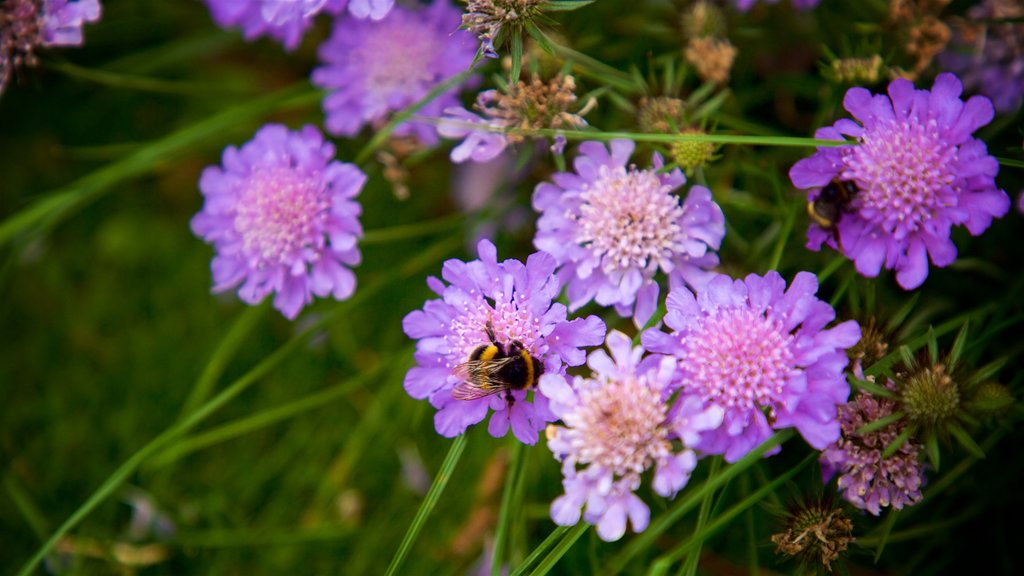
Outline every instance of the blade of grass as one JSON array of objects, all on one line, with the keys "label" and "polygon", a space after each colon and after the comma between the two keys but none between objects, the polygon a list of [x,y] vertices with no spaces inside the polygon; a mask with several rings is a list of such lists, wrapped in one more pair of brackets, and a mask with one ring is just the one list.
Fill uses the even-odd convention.
[{"label": "blade of grass", "polygon": [[511,461],[503,492],[494,544],[491,571],[492,576],[499,576],[501,572],[511,516],[515,491],[521,483],[521,476],[525,468],[524,445],[513,437],[512,441],[514,445],[512,449]]},{"label": "blade of grass", "polygon": [[[711,505],[715,493],[709,491],[702,500],[695,529],[699,532],[707,524],[711,511]],[[703,544],[702,540],[688,556],[682,567],[681,572],[681,576],[695,576],[698,565],[700,554],[700,550]],[[714,476],[718,471],[721,465],[721,458],[715,458],[712,462],[711,468],[709,472],[709,476]]]},{"label": "blade of grass", "polygon": [[548,573],[557,563],[562,557],[591,526],[584,522],[580,522],[568,532],[558,544],[557,544],[531,573],[531,576],[542,576]]},{"label": "blade of grass", "polygon": [[401,542],[386,571],[386,576],[392,576],[398,573],[407,555],[444,490],[462,454],[466,444],[466,435],[464,434],[455,438],[439,471]]},{"label": "blade of grass", "polygon": [[716,490],[758,461],[768,451],[784,443],[795,435],[794,429],[785,429],[777,432],[742,458],[692,490],[664,514],[656,520],[642,533],[638,535],[608,562],[608,574],[618,574],[623,571],[631,559],[654,543],[657,538],[666,531],[687,513],[698,505],[706,493]]},{"label": "blade of grass", "polygon": [[545,553],[553,546],[564,538],[567,533],[575,527],[561,526],[557,526],[541,544],[537,546],[523,562],[513,570],[510,576],[521,576]]}]

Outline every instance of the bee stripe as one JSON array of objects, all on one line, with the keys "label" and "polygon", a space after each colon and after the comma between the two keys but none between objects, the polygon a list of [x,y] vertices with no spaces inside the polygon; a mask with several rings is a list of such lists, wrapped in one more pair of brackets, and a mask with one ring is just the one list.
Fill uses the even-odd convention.
[{"label": "bee stripe", "polygon": [[520,351],[520,355],[523,359],[526,367],[526,387],[530,387],[534,384],[535,372],[532,358],[526,350]]},{"label": "bee stripe", "polygon": [[499,350],[498,346],[493,345],[489,345],[482,351],[479,357],[479,361],[488,361],[493,359],[498,354]]}]

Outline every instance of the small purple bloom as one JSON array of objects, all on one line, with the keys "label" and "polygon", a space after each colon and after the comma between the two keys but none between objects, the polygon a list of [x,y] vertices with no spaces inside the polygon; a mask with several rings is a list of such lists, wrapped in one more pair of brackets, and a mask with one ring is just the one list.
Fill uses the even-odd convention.
[{"label": "small purple bloom", "polygon": [[99,20],[101,15],[101,8],[99,0],[45,0],[43,4],[43,19],[42,44],[46,46],[80,46],[83,41],[82,26],[87,22],[95,22]]},{"label": "small purple bloom", "polygon": [[669,356],[643,356],[644,349],[633,346],[628,336],[613,330],[606,338],[611,357],[601,349],[589,354],[588,365],[593,372],[591,377],[575,377],[571,386],[564,375],[546,374],[541,378],[540,389],[550,400],[550,409],[565,425],[549,425],[547,429],[548,446],[562,465],[564,494],[551,504],[551,517],[558,525],[571,526],[578,522],[584,507],[583,518],[596,526],[599,536],[606,541],[617,541],[625,533],[627,517],[635,533],[646,529],[650,514],[648,507],[635,493],[646,470],[654,468],[652,483],[655,493],[670,499],[684,487],[697,463],[697,456],[692,449],[703,431],[714,429],[722,423],[723,410],[716,406],[705,407],[695,396],[681,397],[670,409],[676,360]]},{"label": "small purple bloom", "polygon": [[[741,12],[745,12],[751,9],[756,4],[760,2],[767,4],[777,4],[780,0],[733,0],[733,3],[737,10]],[[817,6],[820,0],[792,0],[792,6],[798,10],[809,10]]]},{"label": "small purple bloom", "polygon": [[553,255],[559,264],[559,277],[566,284],[570,310],[576,310],[592,300],[603,306],[614,306],[623,317],[632,316],[642,326],[656,309],[660,289],[654,275],[660,270],[668,276],[673,286],[691,285],[700,288],[714,275],[707,271],[718,264],[717,250],[725,233],[724,216],[707,188],[693,185],[683,203],[674,191],[687,181],[679,169],[661,174],[664,165],[660,155],[655,154],[652,169],[640,170],[628,163],[636,144],[629,140],[612,140],[610,150],[598,142],[584,142],[579,147],[580,153],[574,161],[575,173],[556,173],[552,182],[538,184],[533,197],[533,208],[542,213],[538,221],[534,246]]},{"label": "small purple bloom", "polygon": [[382,19],[390,10],[395,0],[205,0],[214,21],[223,28],[240,27],[246,40],[251,41],[263,36],[269,36],[282,44],[289,51],[294,50],[317,15],[321,12],[334,15],[340,14],[347,6],[350,14],[357,18]]},{"label": "small purple bloom", "polygon": [[[326,130],[334,135],[353,136],[364,126],[383,120],[390,112],[399,110],[419,101],[439,83],[471,67],[476,50],[473,36],[459,29],[460,13],[445,0],[435,0],[432,4],[418,11],[396,6],[385,18],[377,21],[340,18],[336,20],[332,36],[319,48],[319,57],[325,64],[312,72],[313,83],[330,91],[323,101]],[[419,113],[425,116],[439,117],[443,109],[458,105],[458,87],[453,87],[430,102]],[[438,140],[433,126],[419,123],[405,123],[396,130],[397,135],[415,134],[421,142],[432,145]]]},{"label": "small purple bloom", "polygon": [[862,275],[876,277],[882,267],[896,270],[898,283],[907,290],[921,286],[928,274],[928,258],[939,268],[953,263],[958,253],[949,236],[954,225],[964,225],[972,235],[979,235],[989,227],[993,218],[1005,215],[1011,205],[1008,195],[993,182],[1000,166],[987,151],[984,143],[970,135],[993,119],[992,103],[985,97],[975,96],[964,102],[960,98],[962,83],[949,73],[937,76],[932,90],[915,90],[910,82],[900,78],[890,83],[887,95],[873,95],[863,87],[850,88],[844,99],[844,106],[860,123],[845,118],[816,132],[817,139],[842,140],[850,135],[859,145],[818,149],[814,156],[798,161],[789,172],[795,187],[809,190],[808,197],[813,202],[834,179],[852,183],[858,190],[836,220],[835,231],[812,224],[808,231],[808,248],[818,250],[824,242],[851,258]]},{"label": "small purple bloom", "polygon": [[485,119],[460,107],[450,107],[443,110],[444,115],[436,130],[442,137],[450,139],[465,139],[453,149],[449,157],[455,163],[461,163],[470,160],[477,162],[487,162],[496,158],[509,144],[508,138],[501,131],[473,129],[473,125],[480,125],[500,129],[508,126],[500,121]]},{"label": "small purple bloom", "polygon": [[642,333],[642,344],[650,352],[674,355],[678,360],[677,376],[683,393],[694,395],[725,410],[724,423],[716,430],[704,433],[697,448],[709,453],[724,454],[727,462],[735,462],[770,436],[772,429],[795,427],[813,448],[822,449],[840,437],[836,409],[847,400],[850,390],[843,373],[848,361],[845,350],[859,342],[860,328],[852,319],[828,329],[824,327],[836,318],[833,308],[815,296],[819,285],[814,274],[800,271],[787,289],[785,280],[773,270],[762,277],[752,273],[741,281],[719,274],[695,297],[686,288],[675,288],[668,294],[665,322],[673,331],[670,335],[653,328]]},{"label": "small purple bloom", "polygon": [[442,298],[427,301],[422,309],[411,312],[403,319],[403,329],[408,336],[417,340],[416,365],[405,377],[405,390],[416,399],[428,399],[436,409],[435,426],[439,434],[450,438],[464,433],[468,427],[480,422],[493,410],[487,431],[494,437],[503,437],[510,427],[517,438],[527,444],[535,444],[539,431],[556,418],[548,408],[548,399],[542,391],[535,391],[532,403],[527,401],[527,391],[513,391],[514,402],[509,403],[503,394],[472,400],[454,399],[452,389],[461,382],[454,372],[457,366],[468,360],[474,349],[490,341],[486,331],[489,322],[499,343],[519,341],[531,355],[543,364],[545,374],[564,374],[566,367],[582,365],[586,357],[580,347],[600,345],[606,333],[605,324],[595,316],[568,321],[566,306],[553,302],[561,288],[554,273],[555,263],[551,256],[542,252],[531,254],[525,264],[513,259],[498,262],[496,250],[491,242],[483,239],[478,245],[479,259],[468,262],[449,260],[443,266],[442,277],[449,285],[434,277],[428,278],[428,286]]},{"label": "small purple bloom", "polygon": [[986,0],[968,10],[968,21],[950,43],[950,48],[940,56],[939,61],[943,67],[959,75],[968,91],[976,90],[992,99],[996,111],[1003,114],[1011,113],[1019,108],[1024,98],[1024,24],[1020,20],[1024,15],[1024,3],[1004,0]]},{"label": "small purple bloom", "polygon": [[362,207],[354,200],[367,180],[365,174],[355,165],[334,160],[335,149],[314,126],[305,126],[301,131],[289,131],[285,126],[272,124],[262,127],[251,140],[240,148],[227,147],[223,155],[223,166],[211,166],[202,171],[199,186],[205,198],[204,208],[192,220],[192,232],[214,245],[216,253],[211,265],[215,292],[230,290],[241,284],[237,294],[248,304],[257,304],[271,293],[275,293],[274,307],[293,320],[304,305],[312,302],[313,295],[341,300],[349,298],[355,290],[356,278],[350,268],[360,263],[360,253],[356,243],[363,233],[358,218]]},{"label": "small purple bloom", "polygon": [[[922,498],[920,489],[925,479],[920,454],[923,447],[915,440],[909,439],[893,454],[887,458],[881,458],[885,449],[900,436],[907,424],[903,419],[877,430],[862,434],[857,431],[867,424],[890,416],[897,410],[896,401],[862,393],[839,409],[839,419],[842,431],[841,437],[823,451],[820,459],[824,482],[828,481],[839,472],[838,487],[844,498],[856,507],[878,516],[882,507],[891,506],[897,510],[916,503]],[[891,380],[886,388],[896,389]]]}]

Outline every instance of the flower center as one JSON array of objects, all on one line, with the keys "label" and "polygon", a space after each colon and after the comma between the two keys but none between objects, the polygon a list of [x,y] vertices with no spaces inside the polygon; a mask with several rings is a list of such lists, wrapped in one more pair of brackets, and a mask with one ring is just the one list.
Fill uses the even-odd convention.
[{"label": "flower center", "polygon": [[685,349],[680,365],[688,380],[688,386],[707,400],[727,408],[751,409],[762,406],[770,406],[780,399],[785,384],[797,369],[794,365],[793,336],[784,331],[782,323],[747,309],[725,309],[704,320],[701,326],[685,336],[683,343]]},{"label": "flower center", "polygon": [[507,343],[513,340],[519,341],[534,357],[543,354],[546,350],[539,345],[542,337],[540,319],[529,311],[526,307],[520,308],[515,294],[510,302],[506,302],[503,293],[496,294],[498,302],[493,306],[483,298],[471,293],[471,298],[462,303],[462,312],[451,321],[447,338],[451,352],[462,358],[467,358],[478,347],[489,342],[489,337],[485,331],[489,321],[499,343]]},{"label": "flower center", "polygon": [[652,273],[677,251],[677,237],[681,232],[679,221],[684,212],[670,185],[663,185],[656,172],[601,166],[600,177],[581,193],[582,203],[577,221],[575,241],[588,248],[601,262],[602,269],[607,275],[637,267]]},{"label": "flower center", "polygon": [[234,222],[235,229],[241,237],[245,255],[258,260],[258,265],[282,264],[294,260],[296,252],[304,248],[322,248],[325,242],[322,232],[322,226],[327,217],[329,202],[318,179],[304,177],[293,169],[276,167],[267,169],[256,169],[245,183],[239,195]]},{"label": "flower center", "polygon": [[851,204],[864,218],[877,224],[898,238],[917,231],[948,206],[956,206],[958,191],[952,187],[956,179],[955,166],[958,148],[942,140],[937,123],[933,119],[923,123],[913,119],[902,122],[889,122],[865,132],[860,145],[843,151],[846,168],[841,175],[842,179],[854,181],[859,189]]},{"label": "flower center", "polygon": [[408,15],[395,11],[385,23],[372,25],[363,44],[350,56],[355,62],[362,61],[361,69],[365,71],[366,92],[378,97],[387,97],[395,94],[418,97],[421,91],[436,80],[434,72],[437,68],[433,61],[439,50],[435,27],[422,21],[426,17],[415,14]]},{"label": "flower center", "polygon": [[653,463],[667,455],[671,448],[666,436],[668,431],[663,425],[667,409],[660,397],[660,392],[648,385],[646,375],[621,381],[609,381],[581,392],[577,410],[566,418],[566,425],[573,431],[572,442],[580,464],[593,463],[613,471],[617,477],[637,477]]}]

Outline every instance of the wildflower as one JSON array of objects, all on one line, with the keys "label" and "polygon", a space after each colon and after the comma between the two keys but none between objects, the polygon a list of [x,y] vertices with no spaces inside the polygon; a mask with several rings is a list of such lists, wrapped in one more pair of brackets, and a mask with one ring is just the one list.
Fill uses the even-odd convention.
[{"label": "wildflower", "polygon": [[563,374],[567,366],[579,366],[586,360],[580,347],[599,345],[605,336],[605,324],[595,316],[568,321],[566,306],[553,302],[562,288],[554,272],[556,263],[551,256],[542,252],[532,254],[524,264],[512,258],[498,263],[495,245],[484,239],[478,244],[479,259],[468,262],[449,260],[443,266],[442,277],[449,285],[434,277],[428,278],[428,286],[442,298],[426,302],[423,309],[411,312],[403,319],[403,329],[408,336],[417,340],[416,365],[405,377],[405,389],[413,398],[426,399],[438,410],[435,416],[435,428],[442,436],[455,437],[494,411],[487,429],[492,436],[501,437],[511,428],[516,438],[529,445],[538,440],[538,431],[555,418],[548,408],[548,400],[543,392],[534,391],[532,403],[527,401],[527,390],[512,391],[513,401],[509,403],[502,393],[470,401],[452,397],[452,389],[462,381],[455,373],[456,367],[469,359],[474,350],[489,342],[488,327],[492,329],[497,341],[503,343],[518,341],[531,356],[542,362],[544,374]]},{"label": "wildflower", "polygon": [[350,14],[357,18],[381,19],[391,10],[394,0],[219,0],[205,0],[214,21],[221,27],[240,27],[246,40],[250,41],[263,36],[269,36],[279,42],[289,51],[294,50],[317,15],[323,13],[334,15],[340,14],[347,6]]},{"label": "wildflower", "polygon": [[[575,79],[570,75],[561,75],[547,82],[535,76],[529,83],[521,80],[509,85],[503,90],[489,90],[479,94],[474,107],[480,112],[480,116],[458,107],[444,109],[445,116],[438,126],[438,133],[444,137],[454,139],[465,137],[465,141],[454,149],[451,155],[452,161],[457,163],[470,159],[481,162],[493,159],[508,145],[521,142],[525,136],[505,131],[509,129],[533,130],[538,129],[575,129],[587,124],[582,117],[593,104],[589,103],[580,110],[572,111],[577,101]],[[474,129],[472,125],[481,125],[484,129]]]},{"label": "wildflower", "polygon": [[663,160],[655,154],[652,169],[640,170],[628,163],[636,144],[629,140],[612,140],[610,150],[598,142],[583,142],[579,148],[580,154],[574,161],[575,173],[557,173],[552,182],[538,185],[533,195],[533,208],[541,213],[534,242],[537,248],[552,254],[559,265],[559,276],[566,284],[570,310],[575,310],[592,300],[603,306],[614,306],[623,317],[634,316],[641,326],[656,308],[660,288],[654,277],[659,270],[667,274],[673,285],[702,285],[710,275],[707,271],[718,264],[717,250],[725,233],[724,216],[707,188],[694,185],[683,203],[674,192],[687,181],[678,169],[662,174]]},{"label": "wildflower", "polygon": [[728,39],[704,36],[690,39],[684,51],[684,55],[688,63],[693,66],[702,81],[718,84],[727,84],[732,65],[737,53],[736,48],[730,43]]},{"label": "wildflower", "polygon": [[102,14],[99,0],[7,0],[0,4],[0,95],[15,70],[24,66],[32,67],[37,64],[36,50],[41,47],[62,46],[80,46],[83,42],[82,26],[87,22],[97,22]]},{"label": "wildflower", "polygon": [[[817,6],[820,0],[792,0],[792,6],[798,10],[809,10]],[[734,5],[738,11],[745,12],[749,10],[761,0],[732,0]],[[780,0],[763,0],[764,3],[769,4],[776,4]]]},{"label": "wildflower", "polygon": [[975,90],[992,99],[996,111],[1005,114],[1018,109],[1024,99],[1024,21],[1024,4],[1011,0],[986,0],[968,10],[969,20],[962,23],[954,37],[950,48],[939,57],[939,62],[944,68],[960,75],[967,90]]},{"label": "wildflower", "polygon": [[211,264],[215,293],[229,290],[241,284],[237,294],[246,303],[255,304],[274,292],[274,307],[293,320],[304,305],[311,302],[313,295],[345,300],[355,291],[356,279],[350,268],[360,263],[360,253],[355,243],[363,234],[358,218],[362,209],[354,200],[367,180],[365,174],[354,165],[333,160],[335,149],[314,126],[307,126],[299,131],[289,131],[285,126],[272,124],[260,129],[251,141],[239,148],[229,147],[223,153],[223,166],[210,166],[201,174],[199,186],[205,198],[204,208],[192,220],[192,231],[214,246],[217,253]]},{"label": "wildflower", "polygon": [[480,50],[483,55],[492,58],[497,58],[497,51],[511,35],[520,34],[540,13],[544,0],[468,0],[466,11],[462,18],[462,27],[478,37],[481,43]]},{"label": "wildflower", "polygon": [[873,95],[864,88],[850,88],[844,99],[844,106],[860,123],[845,118],[816,132],[816,139],[842,140],[849,135],[860,145],[818,149],[812,157],[798,161],[789,172],[796,188],[810,188],[808,199],[815,201],[823,189],[835,180],[851,183],[857,190],[831,229],[812,223],[808,231],[807,247],[817,251],[824,242],[853,260],[859,273],[874,278],[883,267],[896,270],[898,283],[907,290],[920,286],[927,277],[929,255],[934,266],[945,267],[955,260],[957,251],[949,236],[953,225],[964,225],[972,235],[979,235],[989,227],[993,218],[1002,216],[1009,210],[1009,196],[994,184],[999,165],[980,140],[971,137],[972,132],[988,123],[994,115],[989,99],[975,96],[964,102],[960,99],[961,84],[953,74],[940,74],[931,90],[915,90],[910,82],[899,78],[889,84],[888,95]]},{"label": "wildflower", "polygon": [[853,524],[842,508],[837,507],[833,504],[832,499],[827,497],[818,501],[802,503],[798,509],[790,513],[785,531],[771,536],[771,540],[776,546],[776,553],[799,558],[809,565],[820,563],[828,572],[832,573],[832,563],[838,560],[842,554],[855,539],[853,535]]},{"label": "wildflower", "polygon": [[[898,411],[898,403],[893,399],[862,393],[838,409],[842,433],[839,439],[823,450],[820,460],[824,483],[839,473],[838,488],[844,498],[856,507],[877,516],[883,507],[891,506],[896,509],[915,504],[921,499],[920,488],[925,481],[920,455],[923,447],[916,440],[907,439],[892,454],[886,454],[887,450],[903,433],[907,425],[906,420],[902,419],[871,431],[860,432],[864,426],[891,416]],[[885,387],[895,391],[895,384],[890,379]]]},{"label": "wildflower", "polygon": [[635,532],[644,531],[649,519],[649,509],[635,493],[646,470],[654,468],[653,489],[661,496],[672,497],[686,484],[698,458],[692,447],[702,431],[717,427],[722,421],[722,408],[704,407],[699,399],[691,396],[679,399],[672,409],[668,404],[674,388],[671,384],[676,360],[667,356],[651,356],[642,360],[643,348],[633,347],[629,338],[620,332],[612,330],[606,339],[611,358],[602,349],[591,353],[587,363],[594,373],[588,378],[576,376],[571,386],[564,376],[554,374],[542,376],[540,389],[551,400],[551,409],[565,425],[549,425],[547,429],[548,446],[562,464],[564,493],[551,504],[551,516],[558,525],[571,526],[577,523],[585,505],[584,520],[597,526],[598,536],[607,541],[618,540],[625,532],[627,516]]},{"label": "wildflower", "polygon": [[679,360],[677,372],[683,393],[695,395],[726,410],[722,427],[704,434],[698,448],[710,453],[724,453],[726,461],[733,463],[770,436],[772,429],[796,427],[811,446],[821,450],[840,436],[835,407],[846,401],[850,390],[843,373],[848,361],[845,350],[859,342],[860,328],[852,319],[828,329],[824,328],[836,317],[832,307],[815,297],[818,286],[816,277],[807,271],[798,273],[789,287],[776,271],[763,276],[751,274],[741,281],[718,274],[694,297],[686,288],[675,288],[668,294],[665,322],[673,331],[670,335],[653,328],[642,333],[642,346],[650,352],[674,355]]},{"label": "wildflower", "polygon": [[[337,18],[331,37],[319,47],[319,57],[324,64],[312,72],[312,83],[329,91],[323,102],[326,130],[333,135],[353,136],[364,126],[384,120],[388,113],[402,109],[424,98],[430,90],[448,78],[469,68],[476,52],[467,33],[456,30],[460,13],[445,0],[436,0],[420,11],[397,7],[379,21]],[[427,104],[420,113],[426,116],[440,116],[442,109],[458,105],[458,87],[453,87]],[[404,123],[395,131],[398,136],[413,134],[424,144],[433,145],[437,140],[435,129],[428,124]]]}]

